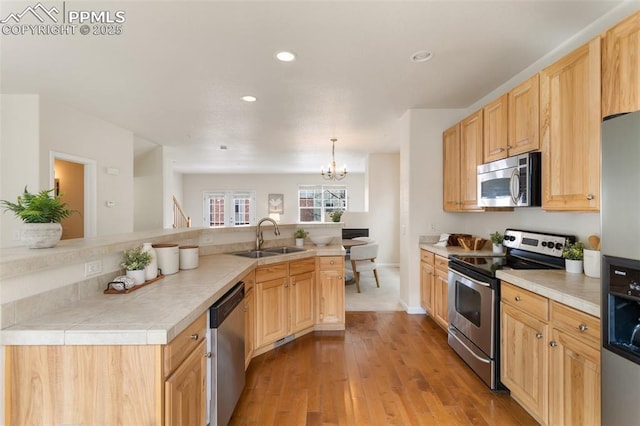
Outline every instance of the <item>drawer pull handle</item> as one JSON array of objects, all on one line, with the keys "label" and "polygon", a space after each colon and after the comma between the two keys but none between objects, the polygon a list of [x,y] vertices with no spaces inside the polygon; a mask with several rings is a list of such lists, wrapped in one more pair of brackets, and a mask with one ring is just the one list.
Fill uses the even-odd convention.
[{"label": "drawer pull handle", "polygon": [[190,337],[192,340],[198,340],[199,336],[197,333],[192,334]]},{"label": "drawer pull handle", "polygon": [[585,324],[580,324],[578,327],[581,332],[584,332],[588,330],[589,329],[587,325]]},{"label": "drawer pull handle", "polygon": [[593,200],[595,198],[593,194],[587,194],[586,197],[587,200]]},{"label": "drawer pull handle", "polygon": [[544,336],[540,333],[536,333],[535,337],[538,339],[540,339]]},{"label": "drawer pull handle", "polygon": [[331,262],[330,260],[330,264],[333,265],[336,263],[332,260]]},{"label": "drawer pull handle", "polygon": [[521,301],[521,297],[519,296],[515,296],[515,301]]},{"label": "drawer pull handle", "polygon": [[550,347],[556,347],[558,346],[557,342],[553,341],[552,340],[549,344]]},{"label": "drawer pull handle", "polygon": [[207,358],[212,358],[212,353],[210,352],[206,352],[204,356]]}]

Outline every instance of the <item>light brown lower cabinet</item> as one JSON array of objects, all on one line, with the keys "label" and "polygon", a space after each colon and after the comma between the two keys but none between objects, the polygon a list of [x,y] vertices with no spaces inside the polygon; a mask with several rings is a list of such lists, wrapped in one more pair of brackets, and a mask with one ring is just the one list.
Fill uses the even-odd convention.
[{"label": "light brown lower cabinet", "polygon": [[432,317],[436,323],[446,330],[448,329],[448,262],[446,258],[435,255],[435,274],[433,296],[433,302]]},{"label": "light brown lower cabinet", "polygon": [[325,330],[344,330],[345,322],[345,293],[344,270],[344,257],[340,256],[328,256],[324,257],[318,257],[318,273],[316,313],[316,329]]},{"label": "light brown lower cabinet", "polygon": [[420,296],[421,305],[429,315],[433,315],[433,296],[435,275],[434,268],[434,263],[435,261],[434,254],[426,250],[422,249],[421,252],[421,259],[420,280],[421,284],[420,289],[421,298]]},{"label": "light brown lower cabinet", "polygon": [[509,389],[513,398],[517,401],[542,425],[600,425],[600,411],[600,322],[597,318],[503,281],[501,301],[501,380]]},{"label": "light brown lower cabinet", "polygon": [[206,313],[195,321],[167,345],[45,346],[6,346],[6,376],[5,425],[80,424],[181,425],[204,425],[206,413],[205,385],[206,381]]},{"label": "light brown lower cabinet", "polygon": [[256,327],[255,320],[255,271],[252,271],[244,277],[243,281],[245,284],[244,309],[244,317],[245,325],[244,323],[245,346],[245,371],[248,366],[253,356],[255,345],[255,331]]}]

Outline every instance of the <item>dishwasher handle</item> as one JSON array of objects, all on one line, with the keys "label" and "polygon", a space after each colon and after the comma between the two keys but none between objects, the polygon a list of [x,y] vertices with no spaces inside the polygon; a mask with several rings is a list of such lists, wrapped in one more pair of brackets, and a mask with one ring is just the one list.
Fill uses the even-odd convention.
[{"label": "dishwasher handle", "polygon": [[240,281],[209,308],[210,318],[210,328],[214,329],[219,327],[235,308],[235,307],[241,303],[244,297],[244,282]]}]

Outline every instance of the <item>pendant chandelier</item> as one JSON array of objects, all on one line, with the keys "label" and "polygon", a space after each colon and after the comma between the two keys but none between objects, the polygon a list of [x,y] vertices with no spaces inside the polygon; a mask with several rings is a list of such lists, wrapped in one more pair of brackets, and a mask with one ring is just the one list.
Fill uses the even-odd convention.
[{"label": "pendant chandelier", "polygon": [[322,166],[321,173],[322,177],[326,180],[336,181],[337,180],[341,180],[345,178],[347,174],[346,165],[343,167],[342,171],[338,171],[336,166],[335,155],[335,142],[338,140],[334,138],[330,139],[332,143],[332,161],[329,163],[327,172]]}]

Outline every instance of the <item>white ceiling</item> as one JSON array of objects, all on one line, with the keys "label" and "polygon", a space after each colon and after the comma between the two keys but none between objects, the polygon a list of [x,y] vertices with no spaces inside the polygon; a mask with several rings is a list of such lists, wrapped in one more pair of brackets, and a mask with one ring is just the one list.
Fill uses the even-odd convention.
[{"label": "white ceiling", "polygon": [[[358,1],[263,1],[65,2],[68,8],[127,12],[121,36],[1,36],[0,55],[1,63],[0,88],[2,93],[37,93],[98,116],[134,132],[142,138],[171,148],[177,172],[314,172],[329,161],[332,137],[338,138],[335,158],[353,171],[363,171],[367,153],[399,152],[394,130],[402,114],[409,108],[466,108],[619,4],[615,1]],[[0,3],[0,20],[36,1]],[[410,56],[422,48],[434,53],[431,62],[411,63]],[[286,48],[299,56],[294,63],[280,63],[273,54]],[[250,93],[259,99],[254,103],[245,103],[240,98]]]}]

